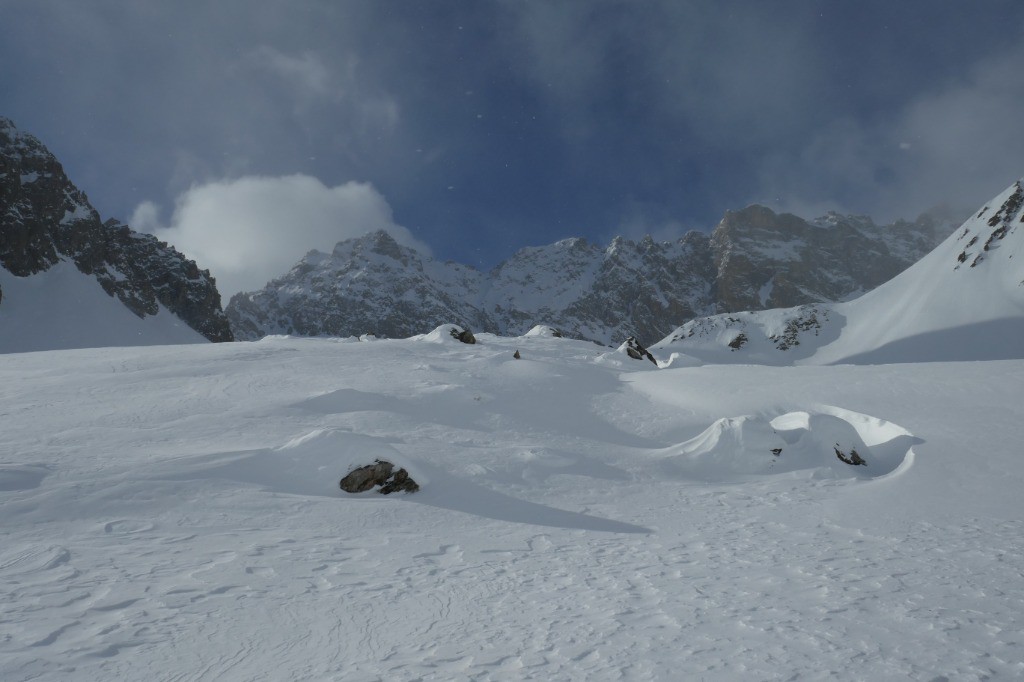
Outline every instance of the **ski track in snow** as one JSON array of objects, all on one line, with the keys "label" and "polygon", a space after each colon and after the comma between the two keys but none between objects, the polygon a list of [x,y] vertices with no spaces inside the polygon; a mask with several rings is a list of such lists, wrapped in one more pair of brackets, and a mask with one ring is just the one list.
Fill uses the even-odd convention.
[{"label": "ski track in snow", "polygon": [[[476,348],[419,341],[359,343],[274,338],[257,344],[80,351],[0,357],[0,512],[4,521],[0,560],[0,678],[7,680],[336,680],[1013,679],[1024,675],[1024,522],[1016,495],[1022,475],[1014,444],[1019,442],[1021,362],[885,368],[706,368],[652,372],[586,344],[553,339],[500,339],[484,335]],[[724,475],[715,482],[667,472],[663,461],[720,418],[752,414],[768,419],[806,409],[826,414],[829,405],[893,421],[916,436],[914,463],[878,480],[859,480],[829,466],[763,475]],[[336,483],[348,468],[376,456],[390,457],[418,476],[424,490],[410,496],[342,495]],[[963,390],[956,408],[926,397],[951,381]],[[943,480],[959,497],[930,488]]]}]

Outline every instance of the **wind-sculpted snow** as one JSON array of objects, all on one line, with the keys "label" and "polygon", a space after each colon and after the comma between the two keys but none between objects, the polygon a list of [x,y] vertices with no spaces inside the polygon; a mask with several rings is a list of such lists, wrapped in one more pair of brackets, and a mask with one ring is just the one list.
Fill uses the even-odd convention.
[{"label": "wind-sculpted snow", "polygon": [[[665,471],[690,478],[727,482],[749,480],[749,476],[808,470],[820,478],[877,478],[908,467],[913,460],[912,444],[921,442],[903,428],[877,419],[832,407],[828,412],[791,412],[774,417],[746,416],[719,419],[699,436],[665,451]],[[850,464],[854,456],[864,464]]]},{"label": "wind-sculpted snow", "polygon": [[[1020,644],[1024,631],[1024,509],[1021,505],[1024,361],[875,366],[680,366],[664,369],[594,345],[541,333],[512,339],[477,333],[476,345],[460,344],[442,329],[408,340],[267,338],[260,342],[23,353],[0,356],[0,414],[4,414],[0,460],[0,679],[14,681],[297,679],[342,680],[1015,679],[1024,668]],[[377,457],[407,469],[422,488],[411,494],[342,493],[338,479]],[[852,460],[854,449],[866,464],[842,463],[834,448]]]}]

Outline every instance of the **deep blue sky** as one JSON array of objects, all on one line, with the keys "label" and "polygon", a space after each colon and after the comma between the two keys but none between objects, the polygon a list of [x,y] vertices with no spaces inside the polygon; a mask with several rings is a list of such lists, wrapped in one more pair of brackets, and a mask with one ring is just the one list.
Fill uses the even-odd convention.
[{"label": "deep blue sky", "polygon": [[909,217],[943,201],[971,210],[1024,173],[1024,2],[919,0],[784,2],[385,0],[0,0],[0,113],[47,144],[104,217],[116,217],[166,238],[217,274],[225,289],[254,288],[285,270],[309,248],[328,249],[338,240],[380,225],[440,256],[489,268],[518,248],[578,235],[603,243],[618,234],[668,239],[713,227],[724,211],[756,202],[811,217],[830,209],[869,214],[880,220]]}]

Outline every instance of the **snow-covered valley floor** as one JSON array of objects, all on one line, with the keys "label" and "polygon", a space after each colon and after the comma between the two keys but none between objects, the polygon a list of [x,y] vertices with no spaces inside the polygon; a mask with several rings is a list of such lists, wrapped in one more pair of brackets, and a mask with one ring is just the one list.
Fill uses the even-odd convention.
[{"label": "snow-covered valley floor", "polygon": [[[274,338],[252,343],[58,351],[0,355],[0,680],[972,680],[1024,678],[1024,361],[817,367],[711,366],[662,370],[583,342],[541,337],[508,339],[484,335],[471,347],[436,335],[412,340],[367,342]],[[405,466],[423,488],[413,495],[343,494],[337,482],[347,471],[378,457]],[[857,448],[867,466],[844,465],[832,450],[832,440]]]}]

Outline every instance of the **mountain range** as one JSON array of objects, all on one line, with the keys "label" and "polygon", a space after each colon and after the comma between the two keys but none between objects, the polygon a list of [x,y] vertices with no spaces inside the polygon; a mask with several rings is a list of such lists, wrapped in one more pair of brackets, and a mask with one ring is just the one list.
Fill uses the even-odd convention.
[{"label": "mountain range", "polygon": [[728,213],[710,234],[692,231],[676,241],[657,242],[648,236],[636,242],[619,237],[603,248],[579,237],[523,249],[487,273],[459,263],[437,261],[398,243],[383,230],[339,243],[330,254],[311,250],[290,272],[268,283],[262,290],[234,295],[226,309],[235,338],[252,340],[268,335],[409,337],[448,322],[503,335],[521,335],[539,322],[556,328],[566,335],[611,346],[632,335],[648,342],[663,338],[682,322],[709,314],[847,300],[875,287],[904,270],[939,243],[956,224],[948,212],[932,211],[911,222],[876,225],[869,217],[829,214],[812,222],[756,205]]},{"label": "mountain range", "polygon": [[[867,217],[833,214],[811,221],[756,205],[728,213],[709,234],[693,231],[674,241],[615,239],[605,247],[577,237],[523,249],[488,272],[423,255],[380,231],[339,243],[330,254],[312,250],[290,271],[258,291],[236,294],[224,311],[211,274],[162,241],[113,220],[104,221],[41,142],[0,117],[0,352],[120,345],[164,344],[257,339],[267,335],[410,337],[447,323],[507,336],[519,336],[540,323],[573,337],[613,346],[631,337],[652,345],[655,355],[681,363],[726,362],[794,363],[881,359],[1020,356],[1024,255],[1017,255],[1024,190],[1016,182],[956,230],[949,212],[932,211],[915,220],[879,225]],[[971,351],[967,340],[984,330],[984,350]]]}]

